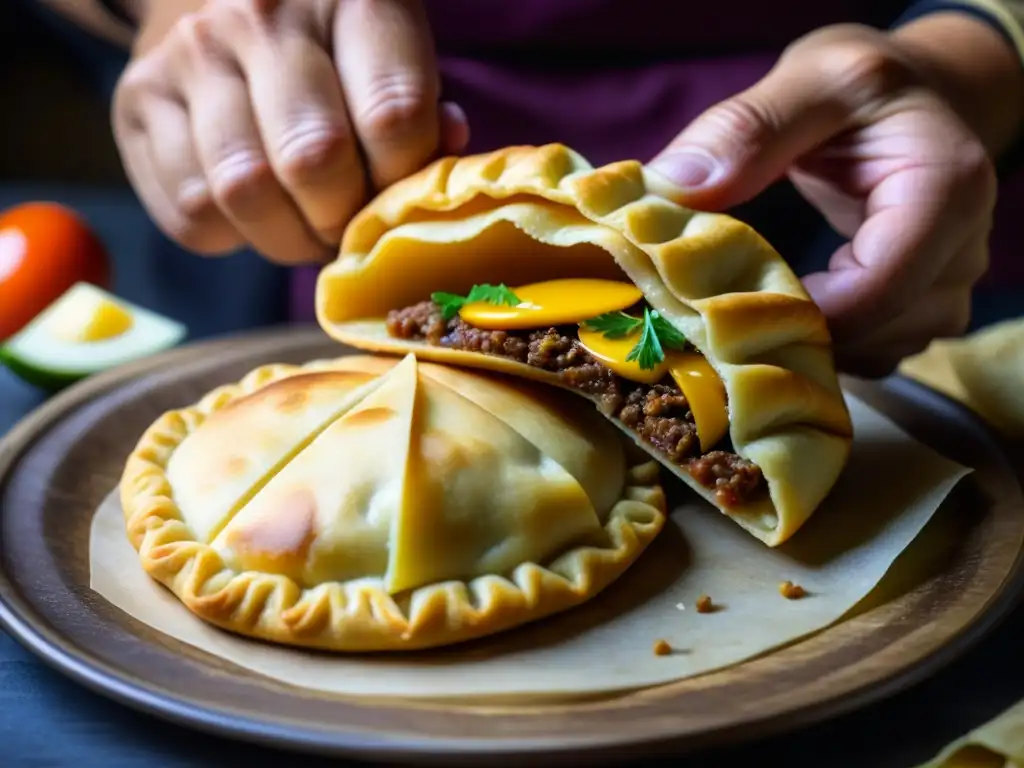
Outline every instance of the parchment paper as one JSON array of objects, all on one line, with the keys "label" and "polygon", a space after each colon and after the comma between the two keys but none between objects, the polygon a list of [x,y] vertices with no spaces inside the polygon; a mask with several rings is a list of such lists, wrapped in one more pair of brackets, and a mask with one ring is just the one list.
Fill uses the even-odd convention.
[{"label": "parchment paper", "polygon": [[[112,493],[96,512],[90,536],[91,587],[126,613],[166,634],[253,671],[290,684],[344,695],[417,697],[541,697],[598,694],[661,684],[742,662],[831,625],[870,592],[968,470],[945,459],[908,436],[886,418],[848,394],[856,435],[852,457],[833,493],[804,528],[782,547],[771,551],[703,501],[686,494],[662,533],[631,569],[592,602],[565,613],[489,639],[442,650],[402,655],[346,655],[303,652],[239,637],[203,623],[144,572],[126,536],[118,497]],[[788,600],[779,595],[778,584],[786,579],[807,589],[804,599]],[[720,607],[712,613],[697,613],[694,602],[705,593]],[[656,639],[668,640],[675,652],[659,657],[651,649]]]}]

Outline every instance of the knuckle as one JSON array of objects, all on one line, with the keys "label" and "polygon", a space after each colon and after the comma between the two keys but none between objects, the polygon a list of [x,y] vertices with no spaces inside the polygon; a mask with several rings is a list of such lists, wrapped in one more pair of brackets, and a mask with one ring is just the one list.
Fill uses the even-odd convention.
[{"label": "knuckle", "polygon": [[822,51],[816,64],[824,79],[838,99],[854,111],[874,103],[905,86],[908,81],[908,73],[904,64],[878,46],[865,44],[861,42],[847,42]]},{"label": "knuckle", "polygon": [[164,229],[169,237],[191,252],[199,254],[212,254],[224,251],[216,236],[217,224],[222,221],[220,213],[205,184],[201,182],[184,182],[177,191],[174,201],[175,210],[173,215],[168,217]]},{"label": "knuckle", "polygon": [[199,11],[186,14],[179,18],[174,27],[174,32],[177,42],[193,54],[204,55],[210,47],[213,39],[214,31],[214,22],[209,12]]},{"label": "knuckle", "polygon": [[435,104],[422,83],[408,75],[402,74],[379,78],[374,84],[354,118],[364,134],[371,140],[385,142],[406,137],[424,129],[434,117]]},{"label": "knuckle", "polygon": [[227,155],[213,166],[208,175],[209,188],[213,199],[219,206],[231,210],[236,210],[250,208],[261,200],[275,182],[272,171],[266,161],[258,153],[247,150],[241,150]]},{"label": "knuckle", "polygon": [[278,145],[279,171],[285,182],[300,184],[320,174],[325,169],[333,169],[348,156],[355,156],[354,147],[354,139],[345,127],[336,125],[320,124],[299,124],[290,129]]},{"label": "knuckle", "polygon": [[187,68],[198,69],[211,62],[226,61],[230,57],[222,38],[230,38],[231,32],[223,25],[224,12],[215,4],[210,4],[201,10],[184,15],[175,24],[173,42],[179,56]]},{"label": "knuckle", "polygon": [[115,100],[127,104],[137,101],[140,96],[151,88],[153,83],[150,74],[149,59],[138,59],[129,64],[123,71],[118,79],[114,92]]},{"label": "knuckle", "polygon": [[266,43],[283,27],[306,29],[310,10],[309,3],[287,3],[282,0],[222,0],[218,3],[210,4],[217,15],[219,28],[232,38],[239,41],[243,47],[255,43]]},{"label": "knuckle", "polygon": [[953,161],[953,183],[955,189],[959,189],[967,202],[973,202],[979,212],[991,211],[995,206],[998,188],[997,174],[993,163],[987,151],[980,141],[973,138],[960,144],[954,152]]},{"label": "knuckle", "polygon": [[138,60],[129,65],[122,73],[115,86],[111,103],[111,114],[115,134],[122,134],[126,132],[141,132],[146,129],[145,116],[147,102],[151,99],[159,96],[161,92],[160,80],[155,77],[154,59],[148,58]]},{"label": "knuckle", "polygon": [[188,180],[179,185],[176,197],[176,206],[183,220],[191,225],[199,225],[215,216],[219,215],[217,205],[209,187],[204,181]]},{"label": "knuckle", "polygon": [[764,143],[768,137],[778,131],[783,120],[771,104],[761,99],[756,99],[742,92],[737,96],[712,106],[701,118],[700,125],[717,137],[728,137],[728,141],[738,144],[742,154],[752,151]]}]

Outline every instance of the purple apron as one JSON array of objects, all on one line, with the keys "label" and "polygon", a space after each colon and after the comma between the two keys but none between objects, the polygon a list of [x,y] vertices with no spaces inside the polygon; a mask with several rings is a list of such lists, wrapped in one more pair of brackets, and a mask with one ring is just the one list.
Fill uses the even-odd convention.
[{"label": "purple apron", "polygon": [[[768,71],[784,47],[799,36],[826,24],[854,21],[885,27],[896,19],[906,4],[877,0],[784,0],[780,2],[684,2],[669,0],[519,0],[514,3],[480,0],[425,0],[438,48],[445,98],[459,103],[468,115],[472,138],[466,153],[487,151],[511,144],[539,144],[556,141],[572,146],[596,165],[625,158],[650,159],[705,108],[756,82]],[[1024,283],[1024,264],[1010,257],[1010,242],[1024,240],[1024,226],[1009,213],[1010,200],[1024,200],[1024,173],[1004,183],[993,241],[992,270],[986,280],[1004,285],[1008,279]],[[316,267],[293,270],[291,293],[292,319],[311,322]],[[765,225],[791,215],[790,207],[807,205],[793,192],[780,203],[767,204],[777,215],[765,214]],[[808,245],[779,242],[782,231],[764,233],[787,256]],[[838,244],[837,240],[823,250],[815,269]],[[761,229],[757,216],[742,217]],[[819,221],[807,227],[826,227]]]}]

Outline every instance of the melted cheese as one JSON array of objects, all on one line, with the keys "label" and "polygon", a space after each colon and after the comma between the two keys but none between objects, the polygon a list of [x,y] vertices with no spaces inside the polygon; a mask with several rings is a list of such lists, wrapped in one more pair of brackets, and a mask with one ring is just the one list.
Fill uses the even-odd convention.
[{"label": "melted cheese", "polygon": [[496,305],[485,302],[466,303],[460,310],[460,317],[469,324],[482,329],[497,330],[534,329],[550,326],[579,323],[605,313],[623,310],[642,300],[642,293],[633,283],[596,279],[562,279],[535,283],[512,289],[521,301],[517,306]]},{"label": "melted cheese", "polygon": [[[642,292],[632,283],[595,279],[563,279],[536,283],[512,289],[521,301],[517,306],[497,305],[484,302],[468,303],[461,308],[460,315],[464,321],[476,327],[491,330],[535,329],[548,326],[580,323],[605,313],[625,310],[643,299]],[[578,330],[579,342],[593,357],[617,375],[634,382],[652,386],[670,374],[690,404],[703,452],[707,452],[724,437],[728,430],[728,411],[724,384],[707,360],[698,353],[668,352],[665,360],[649,370],[642,369],[637,361],[626,359],[641,337],[640,329],[623,338],[609,338],[599,331],[580,326]]]},{"label": "melted cheese", "polygon": [[642,335],[639,330],[623,338],[608,338],[602,332],[580,326],[578,333],[579,341],[590,354],[614,373],[629,380],[650,385],[657,383],[665,376],[669,369],[668,362],[663,362],[649,370],[642,369],[636,360],[627,361],[627,357]]},{"label": "melted cheese", "polygon": [[703,452],[707,452],[726,435],[729,424],[725,387],[719,376],[703,356],[694,352],[668,352],[664,361],[650,370],[641,369],[637,361],[626,361],[627,357],[640,338],[640,331],[619,339],[610,339],[598,331],[579,327],[579,342],[592,356],[616,374],[628,380],[648,385],[657,384],[669,373],[689,402]]},{"label": "melted cheese", "polygon": [[725,436],[729,426],[727,403],[724,384],[718,375],[704,357],[698,353],[671,352],[667,357],[667,365],[669,372],[687,399],[692,412],[700,441],[702,453],[706,453]]}]

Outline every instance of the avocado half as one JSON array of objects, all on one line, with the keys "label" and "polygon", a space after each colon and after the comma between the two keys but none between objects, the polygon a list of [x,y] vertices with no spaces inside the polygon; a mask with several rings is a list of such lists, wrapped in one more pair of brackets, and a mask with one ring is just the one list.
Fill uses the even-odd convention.
[{"label": "avocado half", "polygon": [[114,296],[91,284],[81,282],[75,284],[20,331],[0,345],[0,362],[26,382],[50,392],[57,391],[90,375],[113,368],[174,347],[186,336],[187,328],[180,323]]}]

